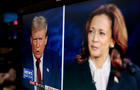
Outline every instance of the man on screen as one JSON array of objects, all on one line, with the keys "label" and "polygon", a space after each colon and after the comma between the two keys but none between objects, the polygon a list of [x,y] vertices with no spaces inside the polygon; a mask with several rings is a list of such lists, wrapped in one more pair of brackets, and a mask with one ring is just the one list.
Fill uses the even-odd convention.
[{"label": "man on screen", "polygon": [[[25,58],[29,58],[24,60],[24,64],[23,77],[25,76],[26,77],[24,79],[28,78],[28,80],[26,80],[28,83],[24,83],[26,88],[31,89],[31,88],[35,90],[43,90],[42,88],[37,86],[38,85],[31,85],[30,80],[32,76],[33,77],[32,81],[42,85],[51,86],[49,87],[58,88],[59,90],[60,86],[60,70],[59,66],[58,59],[59,58],[56,53],[55,54],[52,50],[46,49],[45,51],[45,47],[47,43],[48,37],[47,31],[47,27],[48,25],[46,20],[45,17],[41,16],[35,16],[32,21],[31,28],[31,33],[30,38],[32,49],[32,53],[31,57],[27,56],[25,56]],[[26,71],[31,72],[33,71],[33,75],[31,75],[31,77],[29,75],[27,75],[28,73],[25,72],[28,72]],[[30,57],[30,61],[29,59]],[[26,76],[25,74],[26,73]]]}]

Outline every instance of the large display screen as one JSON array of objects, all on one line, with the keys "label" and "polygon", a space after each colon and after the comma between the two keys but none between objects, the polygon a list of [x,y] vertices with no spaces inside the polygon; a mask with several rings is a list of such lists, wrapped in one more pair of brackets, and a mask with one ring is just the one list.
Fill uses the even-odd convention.
[{"label": "large display screen", "polygon": [[[20,18],[19,18],[21,22],[20,24],[22,32],[21,35],[21,40],[22,44],[21,51],[22,77],[22,83],[26,90],[37,90],[38,86],[45,89],[55,90],[56,89],[63,90],[63,80],[65,76],[65,70],[67,70],[68,69],[64,67],[70,66],[75,60],[75,56],[79,54],[80,54],[82,45],[82,38],[83,40],[82,34],[83,29],[85,29],[86,23],[87,20],[90,13],[97,7],[104,4],[109,4],[109,3],[117,5],[123,14],[127,29],[128,35],[128,49],[126,54],[126,58],[128,58],[134,63],[140,66],[140,64],[138,52],[140,49],[139,47],[140,43],[139,33],[140,25],[139,20],[140,22],[139,13],[140,9],[138,0],[133,1],[127,0],[123,1],[119,0],[120,1],[110,0],[88,0],[90,1],[85,1],[77,2],[69,4],[68,3],[64,3],[58,7],[52,8],[45,8],[41,11],[39,10],[32,12],[32,11],[29,13],[21,14]],[[41,84],[37,82],[37,77],[35,69],[37,65],[35,63],[34,59],[33,46],[31,40],[32,35],[31,28],[32,20],[33,20],[35,16],[42,16],[46,19],[48,24],[47,27],[48,36],[47,38],[47,42],[44,49],[42,54],[43,60],[41,72],[42,76],[42,82]],[[40,5],[39,8],[40,8],[44,7]]]},{"label": "large display screen", "polygon": [[[37,17],[42,16],[46,19],[47,24],[46,28],[47,34],[47,42],[44,49],[43,49],[43,53],[41,54],[43,58],[42,61],[42,72],[41,74],[42,82],[40,85],[42,85],[41,87],[45,89],[48,88],[53,88],[60,89],[61,85],[61,73],[62,47],[62,33],[63,9],[62,7],[57,7],[59,8],[55,8],[47,10],[39,11],[34,13],[26,14],[22,16],[22,24],[21,26],[23,31],[22,32],[21,37],[22,43],[21,54],[22,64],[22,83],[25,88],[29,89],[38,88],[35,86],[39,86],[39,82],[38,84],[37,81],[37,77],[36,73],[37,73],[34,68],[36,68],[35,59],[35,52],[33,52],[33,48],[32,48],[34,44],[30,42],[32,41],[31,39],[33,34],[31,32],[31,25],[33,18]],[[38,41],[36,40],[39,45],[38,47],[34,46],[37,48],[38,48],[38,54],[42,53],[40,52],[41,48],[43,48],[42,44],[41,40]],[[43,35],[37,33],[37,36]],[[37,39],[41,37],[36,37]],[[35,45],[37,45],[36,43]],[[37,84],[34,84],[35,83]]]}]

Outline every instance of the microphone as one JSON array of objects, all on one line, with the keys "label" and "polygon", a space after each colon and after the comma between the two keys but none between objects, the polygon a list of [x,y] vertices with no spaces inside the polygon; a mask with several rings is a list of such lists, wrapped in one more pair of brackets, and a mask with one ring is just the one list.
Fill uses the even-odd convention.
[{"label": "microphone", "polygon": [[46,90],[60,90],[46,85],[40,84],[31,80],[28,82],[32,85],[42,88]]}]

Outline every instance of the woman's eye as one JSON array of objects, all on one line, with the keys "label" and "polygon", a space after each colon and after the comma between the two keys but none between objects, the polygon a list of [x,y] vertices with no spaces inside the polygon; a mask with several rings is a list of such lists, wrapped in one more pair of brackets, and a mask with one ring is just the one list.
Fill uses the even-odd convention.
[{"label": "woman's eye", "polygon": [[100,35],[105,35],[105,33],[104,32],[100,32]]},{"label": "woman's eye", "polygon": [[88,33],[94,33],[94,31],[93,30],[89,30]]}]

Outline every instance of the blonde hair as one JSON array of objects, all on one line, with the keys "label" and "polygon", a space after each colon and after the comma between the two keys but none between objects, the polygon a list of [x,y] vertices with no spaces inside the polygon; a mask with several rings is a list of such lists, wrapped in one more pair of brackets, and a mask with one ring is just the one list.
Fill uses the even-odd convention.
[{"label": "blonde hair", "polygon": [[44,30],[46,31],[47,34],[47,28],[48,24],[46,19],[44,18],[46,17],[40,16],[35,16],[32,21],[31,28],[31,34],[37,31]]}]

